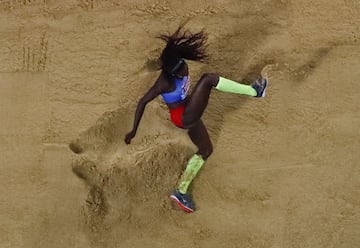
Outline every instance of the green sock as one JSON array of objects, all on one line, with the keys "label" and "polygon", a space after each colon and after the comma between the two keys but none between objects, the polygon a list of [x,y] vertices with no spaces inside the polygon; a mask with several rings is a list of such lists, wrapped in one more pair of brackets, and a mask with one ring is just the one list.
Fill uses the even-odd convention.
[{"label": "green sock", "polygon": [[181,177],[180,182],[178,189],[180,193],[185,194],[190,184],[197,174],[201,168],[205,161],[204,162],[203,158],[199,155],[196,154],[192,156],[188,162],[187,166]]},{"label": "green sock", "polygon": [[251,96],[257,96],[257,92],[256,91],[252,86],[238,83],[234,81],[221,77],[219,77],[219,80],[217,85],[216,88],[217,89],[224,92],[228,92],[232,93],[243,94]]}]

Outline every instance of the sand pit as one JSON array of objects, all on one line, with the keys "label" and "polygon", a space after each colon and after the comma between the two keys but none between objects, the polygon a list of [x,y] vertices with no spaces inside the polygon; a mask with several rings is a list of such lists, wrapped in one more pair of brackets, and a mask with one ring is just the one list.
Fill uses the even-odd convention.
[{"label": "sand pit", "polygon": [[[360,3],[354,0],[286,1],[269,0],[249,1],[160,1],[70,0],[60,1],[28,0],[24,1],[0,1],[0,154],[1,160],[0,247],[100,247],[244,247],[261,248],[316,247],[356,248],[360,242],[360,172],[359,167],[360,127],[359,88],[356,83],[360,75]],[[239,81],[249,81],[262,72],[268,74],[271,83],[266,98],[260,100],[213,91],[204,118],[214,145],[214,151],[191,187],[198,209],[194,214],[186,214],[173,208],[168,197],[169,192],[175,187],[187,160],[196,151],[184,131],[176,128],[170,123],[166,107],[159,98],[148,105],[136,136],[131,145],[124,145],[123,137],[131,128],[136,102],[153,83],[158,74],[156,60],[163,44],[155,36],[172,31],[184,20],[188,20],[186,27],[195,32],[205,28],[209,35],[209,63],[203,64],[190,62],[190,73],[193,83],[205,72],[214,72]]]}]

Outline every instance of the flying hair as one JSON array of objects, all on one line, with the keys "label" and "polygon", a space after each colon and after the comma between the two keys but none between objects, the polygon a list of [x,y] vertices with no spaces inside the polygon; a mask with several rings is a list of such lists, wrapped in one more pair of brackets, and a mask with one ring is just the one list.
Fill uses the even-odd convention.
[{"label": "flying hair", "polygon": [[204,62],[208,56],[206,52],[207,44],[207,34],[202,30],[196,33],[193,33],[188,30],[183,30],[184,24],[181,24],[176,31],[172,34],[163,34],[157,37],[166,42],[166,46],[163,50],[160,59],[162,63],[162,67],[170,66],[174,66],[180,59],[184,59],[196,61]]}]

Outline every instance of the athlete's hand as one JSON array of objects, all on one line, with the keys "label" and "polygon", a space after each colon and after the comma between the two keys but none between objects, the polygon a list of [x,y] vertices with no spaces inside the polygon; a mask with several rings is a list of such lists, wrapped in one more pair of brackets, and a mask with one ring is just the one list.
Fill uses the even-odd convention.
[{"label": "athlete's hand", "polygon": [[130,144],[131,143],[131,139],[134,138],[136,133],[133,131],[130,132],[125,135],[125,140],[124,140],[126,144]]}]

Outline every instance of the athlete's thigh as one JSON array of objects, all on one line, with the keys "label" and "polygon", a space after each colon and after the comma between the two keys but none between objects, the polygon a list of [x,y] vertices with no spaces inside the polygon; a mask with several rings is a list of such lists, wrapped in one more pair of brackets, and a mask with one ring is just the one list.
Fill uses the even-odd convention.
[{"label": "athlete's thigh", "polygon": [[185,111],[183,117],[183,123],[191,124],[199,120],[207,106],[211,91],[212,87],[216,84],[218,80],[218,76],[215,74],[204,74],[195,86],[186,103]]}]

